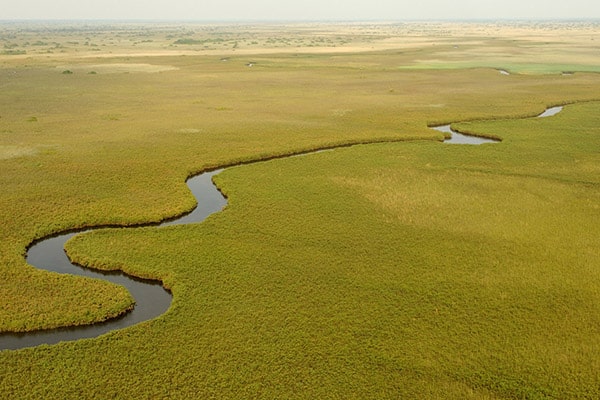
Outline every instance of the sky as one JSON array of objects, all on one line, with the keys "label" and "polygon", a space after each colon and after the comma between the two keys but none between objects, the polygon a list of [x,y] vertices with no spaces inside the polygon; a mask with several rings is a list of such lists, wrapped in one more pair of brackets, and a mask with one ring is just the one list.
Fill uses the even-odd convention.
[{"label": "sky", "polygon": [[0,8],[0,20],[40,19],[65,20],[95,19],[104,20],[181,20],[204,21],[338,21],[367,20],[394,21],[409,20],[426,20],[517,19],[521,20],[556,19],[600,19],[600,1],[594,0],[390,0],[170,0],[2,0],[3,4]]}]

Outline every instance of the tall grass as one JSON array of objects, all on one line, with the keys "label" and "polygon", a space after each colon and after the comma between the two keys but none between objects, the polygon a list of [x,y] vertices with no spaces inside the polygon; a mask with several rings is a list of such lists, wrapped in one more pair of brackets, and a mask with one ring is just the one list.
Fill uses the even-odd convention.
[{"label": "tall grass", "polygon": [[[25,330],[90,321],[89,304],[104,304],[113,311],[116,305],[103,297],[114,298],[118,305],[125,301],[115,289],[106,289],[101,299],[88,294],[77,296],[68,290],[46,291],[45,276],[24,265],[22,255],[30,241],[60,230],[100,224],[131,224],[173,216],[193,207],[194,202],[182,181],[189,174],[220,165],[341,144],[391,140],[440,139],[442,135],[426,128],[426,124],[503,116],[533,115],[542,111],[546,105],[593,98],[598,92],[597,75],[505,77],[492,70],[399,72],[372,68],[345,67],[351,57],[295,57],[283,55],[279,58],[256,56],[257,67],[251,71],[234,59],[225,64],[218,58],[163,58],[151,62],[175,65],[180,69],[155,74],[141,73],[98,75],[76,74],[69,76],[58,75],[54,67],[0,69],[6,83],[0,100],[3,112],[1,121],[4,144],[30,149],[22,156],[4,157],[0,179],[4,190],[0,197],[2,262],[7,270],[0,292],[12,305],[0,311],[0,330]],[[109,311],[97,307],[92,319],[102,320]],[[391,63],[400,54],[377,55]],[[31,114],[37,116],[35,125],[26,121]],[[365,55],[357,55],[355,61],[361,66]],[[55,278],[66,289],[64,277]],[[143,63],[145,59],[131,59],[134,64]],[[29,282],[17,286],[8,282]],[[82,304],[74,309],[69,304]]]},{"label": "tall grass", "polygon": [[[17,390],[24,367],[40,380],[34,386],[68,395],[83,389],[91,396],[109,386],[108,394],[126,397],[186,396],[315,398],[320,397],[565,398],[598,396],[598,324],[600,316],[597,234],[600,216],[597,166],[599,104],[566,107],[565,114],[543,120],[478,124],[476,129],[504,131],[505,141],[494,145],[456,147],[437,143],[375,144],[227,169],[215,179],[230,200],[228,208],[199,225],[129,230],[102,230],[72,240],[68,252],[80,261],[166,278],[175,295],[171,310],[162,318],[93,340],[3,354],[6,391]],[[540,138],[550,131],[561,153]],[[113,370],[127,369],[129,374],[106,374],[108,366]],[[69,381],[45,370],[50,364]],[[509,137],[521,137],[523,145],[512,144]]]},{"label": "tall grass", "polygon": [[422,55],[387,53],[343,55],[253,55],[254,68],[245,68],[246,58],[166,57],[94,60],[94,64],[124,62],[169,65],[179,68],[159,73],[61,75],[54,59],[26,67],[14,61],[0,69],[2,151],[0,175],[0,283],[0,331],[20,331],[99,320],[127,304],[127,295],[112,285],[40,272],[24,264],[23,251],[32,240],[64,229],[103,224],[130,224],[157,220],[189,210],[195,204],[183,182],[188,175],[211,167],[346,143],[404,140],[400,143],[376,144],[232,168],[216,177],[219,185],[229,198],[229,207],[200,225],[100,231],[73,239],[68,252],[81,262],[163,280],[175,295],[171,309],[160,318],[95,339],[0,353],[3,397],[232,398],[596,398],[598,394],[598,207],[598,102],[568,106],[563,113],[548,119],[457,124],[460,130],[503,137],[501,144],[477,146],[445,146],[427,124],[534,115],[551,105],[597,98],[600,86],[597,74],[502,76],[494,69],[400,71],[393,67]]}]

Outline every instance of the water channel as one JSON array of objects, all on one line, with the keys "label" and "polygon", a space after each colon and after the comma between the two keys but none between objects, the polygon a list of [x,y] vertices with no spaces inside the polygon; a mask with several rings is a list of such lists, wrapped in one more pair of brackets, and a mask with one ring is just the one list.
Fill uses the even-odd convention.
[{"label": "water channel", "polygon": [[[100,278],[126,287],[135,299],[136,303],[134,308],[121,316],[104,322],[88,325],[36,331],[24,333],[0,333],[0,350],[15,349],[95,337],[114,330],[124,328],[159,316],[168,310],[173,296],[157,281],[139,279],[121,272],[107,272],[81,267],[71,263],[64,251],[64,244],[75,235],[93,230],[98,228],[90,228],[84,230],[67,232],[48,237],[33,243],[28,249],[26,259],[28,263],[40,269],[58,273],[66,273],[93,278]],[[189,178],[186,183],[197,201],[197,207],[190,213],[175,219],[163,222],[154,226],[197,223],[201,222],[210,215],[219,211],[228,203],[212,181],[212,177],[223,170],[214,170]],[[478,144],[499,142],[495,140],[460,134],[452,130],[449,124],[432,128],[452,135],[444,142],[450,144]],[[546,117],[554,115],[561,111],[563,107],[551,107],[537,117]]]},{"label": "water channel", "polygon": [[[96,337],[113,330],[120,329],[157,317],[166,312],[171,303],[172,295],[157,281],[140,279],[126,274],[120,271],[114,272],[108,272],[82,267],[71,263],[64,250],[65,243],[75,235],[96,229],[92,228],[78,231],[55,235],[33,243],[28,249],[26,259],[28,263],[40,269],[60,273],[66,273],[93,278],[103,279],[126,287],[134,298],[136,303],[133,309],[119,317],[104,322],[87,325],[44,330],[22,333],[0,333],[0,350],[7,349],[16,349],[79,339]],[[197,207],[190,213],[178,218],[160,223],[154,226],[163,226],[179,224],[199,223],[212,214],[219,211],[226,205],[227,201],[212,182],[212,177],[223,170],[206,172],[191,178],[187,182],[188,187],[198,202]]]},{"label": "water channel", "polygon": [[[451,129],[451,125],[449,124],[447,125],[435,126],[431,128],[441,132],[450,134],[452,136],[448,139],[444,140],[444,143],[451,144],[463,144],[478,145],[486,143],[496,143],[500,141],[493,139],[462,134],[458,132]],[[557,114],[564,108],[561,106],[557,106],[555,107],[548,108],[542,113],[536,116],[540,118],[549,117]]]}]

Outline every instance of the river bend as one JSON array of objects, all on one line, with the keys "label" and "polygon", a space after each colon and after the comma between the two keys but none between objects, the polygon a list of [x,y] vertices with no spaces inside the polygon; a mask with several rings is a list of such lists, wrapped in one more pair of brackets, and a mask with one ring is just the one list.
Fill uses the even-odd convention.
[{"label": "river bend", "polygon": [[[81,267],[71,263],[64,250],[64,244],[75,235],[99,228],[88,229],[54,235],[35,242],[28,249],[26,259],[28,263],[40,269],[60,273],[64,273],[102,279],[125,286],[135,299],[135,307],[123,315],[104,322],[87,325],[44,330],[22,333],[0,333],[0,350],[15,349],[95,337],[114,330],[124,328],[159,316],[168,310],[173,296],[157,281],[140,279],[121,272],[107,272]],[[197,201],[197,207],[190,213],[175,219],[156,224],[148,224],[145,226],[163,226],[181,224],[199,223],[210,215],[219,211],[228,203],[212,181],[212,177],[223,170],[214,170],[197,175],[187,180],[187,185]],[[450,144],[478,144],[499,142],[496,140],[460,134],[452,130],[449,125],[431,127],[452,136],[443,142]],[[561,111],[563,107],[551,107],[537,117],[549,117]]]}]

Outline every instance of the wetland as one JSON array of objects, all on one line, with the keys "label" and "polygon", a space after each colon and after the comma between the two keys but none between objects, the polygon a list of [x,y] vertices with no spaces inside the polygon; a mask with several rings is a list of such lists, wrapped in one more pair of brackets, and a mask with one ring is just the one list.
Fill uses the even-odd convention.
[{"label": "wetland", "polygon": [[[66,273],[93,278],[104,279],[123,286],[129,291],[135,302],[132,308],[119,315],[102,322],[90,325],[68,327],[24,333],[0,334],[0,348],[5,349],[16,349],[79,339],[96,337],[112,330],[124,328],[157,317],[166,312],[172,299],[168,291],[161,290],[161,282],[141,279],[117,271],[111,272],[103,272],[88,268],[81,267],[71,262],[64,251],[65,243],[75,235],[91,231],[92,227],[80,232],[70,232],[56,235],[36,241],[28,248],[26,260],[29,264],[41,269],[53,272]],[[192,211],[181,216],[169,219],[158,224],[157,226],[166,226],[180,224],[200,223],[210,215],[220,211],[228,202],[212,181],[212,177],[223,170],[220,169],[203,173],[188,179],[186,183],[197,203]],[[451,135],[444,143],[453,144],[473,144],[494,143],[498,140],[461,134],[451,129],[449,125],[433,128]],[[537,117],[546,117],[555,115],[563,109],[559,106],[548,109]]]},{"label": "wetland", "polygon": [[[154,282],[163,310],[138,323],[88,338],[0,352],[0,388],[6,397],[225,398],[597,398],[598,394],[599,251],[600,201],[600,90],[597,22],[524,23],[266,24],[91,24],[1,23],[0,28],[0,220],[0,298],[0,330],[5,337],[24,338],[31,333],[98,323],[143,307],[143,298],[107,280],[126,274]],[[103,270],[102,279],[43,271],[33,265],[60,265],[63,261],[35,262],[43,237],[88,229],[65,243],[68,257],[84,268],[64,267],[71,271]],[[450,134],[428,128],[451,124],[454,131],[501,141],[474,147],[441,144]],[[197,176],[218,187],[210,201],[198,196],[189,177]],[[189,223],[196,205],[220,210],[199,223]],[[544,109],[565,104],[561,111],[546,119]],[[62,242],[51,244],[64,261]],[[215,176],[197,175],[227,167]]]}]

